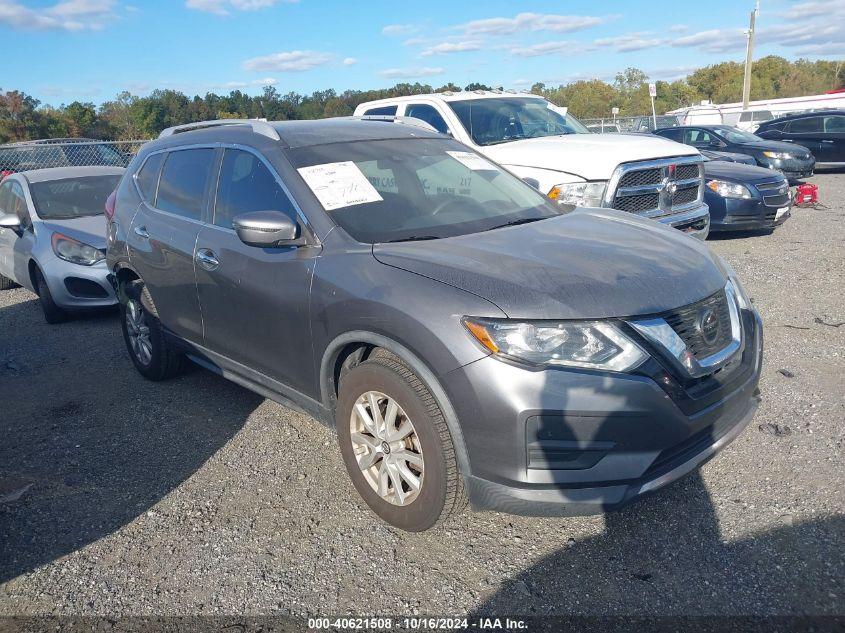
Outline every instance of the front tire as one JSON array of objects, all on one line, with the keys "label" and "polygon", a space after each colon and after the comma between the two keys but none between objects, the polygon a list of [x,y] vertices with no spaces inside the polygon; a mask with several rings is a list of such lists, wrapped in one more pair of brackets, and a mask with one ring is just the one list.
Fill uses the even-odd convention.
[{"label": "front tire", "polygon": [[173,348],[166,340],[161,323],[156,314],[154,305],[147,289],[141,282],[135,282],[120,305],[121,325],[125,343],[131,359],[138,372],[147,379],[154,381],[162,381],[178,375],[183,368],[184,357]]},{"label": "front tire", "polygon": [[65,322],[69,319],[68,313],[57,305],[54,300],[42,272],[37,267],[35,270],[35,286],[39,297],[39,301],[45,320],[49,324],[57,324]]},{"label": "front tire", "polygon": [[355,367],[342,377],[339,390],[336,422],[341,453],[353,485],[370,508],[384,521],[406,531],[421,532],[440,524],[466,507],[464,484],[459,472],[453,442],[444,417],[434,397],[416,374],[396,357],[383,350],[377,350],[368,360]]}]

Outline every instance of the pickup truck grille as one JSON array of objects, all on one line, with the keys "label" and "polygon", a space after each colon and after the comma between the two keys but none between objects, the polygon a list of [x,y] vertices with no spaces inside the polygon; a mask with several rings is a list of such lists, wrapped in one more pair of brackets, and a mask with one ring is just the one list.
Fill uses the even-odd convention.
[{"label": "pickup truck grille", "polygon": [[610,182],[606,205],[612,208],[648,217],[660,217],[670,215],[687,209],[703,200],[703,176],[702,161],[700,157],[693,156],[629,163],[620,166]]}]

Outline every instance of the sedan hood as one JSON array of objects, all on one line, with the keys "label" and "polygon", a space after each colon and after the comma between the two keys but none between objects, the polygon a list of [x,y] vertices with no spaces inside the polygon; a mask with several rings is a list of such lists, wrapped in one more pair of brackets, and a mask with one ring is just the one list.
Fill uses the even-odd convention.
[{"label": "sedan hood", "polygon": [[51,232],[58,232],[85,243],[99,249],[106,249],[106,218],[102,215],[62,220],[43,220],[41,224]]},{"label": "sedan hood", "polygon": [[537,167],[576,175],[587,180],[608,180],[619,163],[677,156],[695,156],[700,153],[694,148],[652,134],[571,134],[567,135],[529,139],[480,147],[480,151],[502,165],[511,166]]},{"label": "sedan hood", "polygon": [[567,215],[522,225],[432,241],[377,244],[373,247],[374,256],[382,263],[422,275],[467,291],[494,303],[511,318],[538,319],[575,319],[617,317],[652,314],[694,303],[725,286],[726,278],[704,244],[659,223],[612,210],[596,209],[579,209]]},{"label": "sedan hood", "polygon": [[744,151],[746,150],[758,152],[767,151],[788,152],[798,157],[805,157],[809,158],[810,154],[809,150],[796,144],[779,141],[773,141],[766,140],[762,141],[745,143],[738,146]]},{"label": "sedan hood", "polygon": [[751,183],[774,182],[784,180],[784,176],[779,172],[769,169],[745,164],[722,161],[709,161],[704,163],[704,170],[705,178],[710,179],[716,178],[744,183]]}]

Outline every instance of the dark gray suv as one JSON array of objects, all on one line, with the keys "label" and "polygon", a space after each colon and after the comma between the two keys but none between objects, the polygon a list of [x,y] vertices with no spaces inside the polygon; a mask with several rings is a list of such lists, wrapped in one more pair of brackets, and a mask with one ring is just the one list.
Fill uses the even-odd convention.
[{"label": "dark gray suv", "polygon": [[739,434],[756,410],[762,346],[761,321],[731,269],[699,242],[657,223],[610,209],[576,209],[557,205],[508,172],[450,138],[416,126],[355,119],[269,123],[254,121],[209,122],[169,129],[139,152],[120,184],[108,233],[108,264],[121,301],[123,332],[133,364],[150,380],[175,376],[185,357],[261,394],[305,411],[337,429],[341,454],[356,489],[377,515],[394,526],[415,531],[428,529],[465,506],[533,515],[583,515],[617,508],[693,470]]}]

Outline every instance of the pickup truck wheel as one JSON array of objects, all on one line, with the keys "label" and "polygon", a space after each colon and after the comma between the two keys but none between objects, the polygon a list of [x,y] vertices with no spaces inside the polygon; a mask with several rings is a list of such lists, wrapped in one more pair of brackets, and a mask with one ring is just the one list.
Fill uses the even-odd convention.
[{"label": "pickup truck wheel", "polygon": [[182,370],[184,359],[183,355],[177,352],[165,339],[160,321],[150,308],[154,305],[145,286],[137,281],[136,285],[120,304],[122,332],[130,357],[138,372],[146,378],[153,381],[162,381],[175,376]]},{"label": "pickup truck wheel", "polygon": [[14,288],[16,285],[12,280],[1,275],[0,276],[0,290],[5,290]]},{"label": "pickup truck wheel", "polygon": [[374,356],[351,370],[342,379],[340,384],[336,422],[342,457],[354,485],[363,499],[378,516],[391,525],[412,532],[424,531],[442,522],[449,516],[462,510],[466,504],[463,481],[458,470],[453,443],[443,415],[434,398],[416,374],[397,358],[387,353],[377,352]]},{"label": "pickup truck wheel", "polygon": [[56,324],[66,322],[69,318],[68,313],[56,304],[51,294],[48,286],[42,272],[37,267],[34,272],[35,281],[35,285],[39,299],[39,301],[45,320],[49,324]]}]

